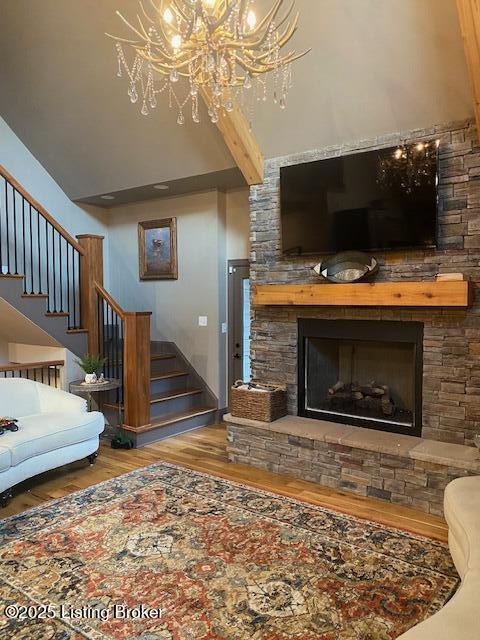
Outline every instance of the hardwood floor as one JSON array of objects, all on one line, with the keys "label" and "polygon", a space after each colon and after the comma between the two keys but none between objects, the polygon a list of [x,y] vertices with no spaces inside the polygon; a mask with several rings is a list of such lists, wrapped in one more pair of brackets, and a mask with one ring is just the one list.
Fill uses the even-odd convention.
[{"label": "hardwood floor", "polygon": [[229,463],[226,454],[226,433],[224,425],[216,425],[171,438],[143,448],[129,451],[111,449],[108,443],[102,444],[97,463],[92,467],[82,461],[45,474],[25,483],[17,490],[14,498],[7,508],[0,510],[0,518],[18,513],[49,500],[65,496],[73,492],[133,470],[162,460],[180,464],[189,468],[250,485],[262,489],[380,522],[443,541],[447,540],[447,525],[442,519],[399,506],[334,490],[311,483],[272,473],[261,471],[248,466]]}]

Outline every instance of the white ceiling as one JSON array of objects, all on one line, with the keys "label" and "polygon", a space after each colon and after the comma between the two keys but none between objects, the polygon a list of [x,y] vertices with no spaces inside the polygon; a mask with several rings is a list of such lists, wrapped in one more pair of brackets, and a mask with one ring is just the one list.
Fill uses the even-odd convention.
[{"label": "white ceiling", "polygon": [[[73,200],[231,169],[234,163],[215,127],[204,116],[201,126],[189,122],[183,127],[176,126],[176,117],[164,100],[152,117],[144,118],[128,100],[125,82],[117,79],[114,45],[103,35],[105,31],[125,33],[114,12],[118,8],[127,15],[135,14],[137,0],[1,0],[0,39],[0,114]],[[295,49],[312,47],[312,53],[296,64],[294,88],[286,111],[270,103],[260,103],[254,129],[267,158],[467,117],[473,110],[454,0],[296,0],[301,16]],[[273,0],[257,0],[257,4],[270,6]]]}]

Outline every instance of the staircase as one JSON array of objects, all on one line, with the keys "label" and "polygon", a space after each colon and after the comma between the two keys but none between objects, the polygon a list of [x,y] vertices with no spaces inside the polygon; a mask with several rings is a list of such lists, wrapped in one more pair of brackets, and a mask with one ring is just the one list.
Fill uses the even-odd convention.
[{"label": "staircase", "polygon": [[0,296],[66,348],[78,356],[88,352],[106,357],[105,377],[121,379],[122,388],[104,407],[107,416],[115,420],[120,405],[123,413],[123,427],[136,446],[142,446],[178,433],[210,424],[216,419],[217,399],[202,379],[173,343],[150,342],[150,312],[125,311],[103,287],[103,237],[84,234],[74,239],[4,168],[0,167],[0,222]]},{"label": "staircase", "polygon": [[[173,343],[151,342],[150,367],[150,419],[149,424],[136,428],[125,425],[124,430],[133,441],[135,446],[139,447],[185,431],[212,424],[216,418],[217,402],[215,397],[203,380],[192,367]],[[118,414],[118,402],[110,402],[105,405],[105,409],[111,412],[112,418]]]}]

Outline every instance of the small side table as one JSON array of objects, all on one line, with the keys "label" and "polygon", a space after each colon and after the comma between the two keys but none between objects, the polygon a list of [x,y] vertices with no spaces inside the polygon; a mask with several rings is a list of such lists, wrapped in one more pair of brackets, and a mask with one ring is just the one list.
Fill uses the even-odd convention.
[{"label": "small side table", "polygon": [[[98,393],[105,392],[121,388],[121,381],[117,379],[111,379],[106,382],[90,384],[86,384],[81,380],[71,382],[69,386],[70,392],[76,395],[86,396],[88,411],[91,411],[92,399],[92,393]],[[118,428],[122,428],[122,411],[121,404],[118,402]]]}]

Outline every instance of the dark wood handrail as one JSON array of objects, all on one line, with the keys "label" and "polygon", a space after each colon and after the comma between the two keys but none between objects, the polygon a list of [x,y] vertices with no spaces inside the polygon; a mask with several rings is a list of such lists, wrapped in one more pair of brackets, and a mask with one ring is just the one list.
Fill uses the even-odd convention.
[{"label": "dark wood handrail", "polygon": [[65,365],[64,360],[55,360],[53,361],[36,362],[22,363],[9,363],[5,365],[0,365],[0,373],[7,372],[21,371],[39,369],[44,369],[48,367],[60,367]]},{"label": "dark wood handrail", "polygon": [[13,176],[0,164],[0,174],[6,181],[10,183],[13,188],[41,215],[45,218],[68,243],[81,255],[85,254],[84,250],[78,242],[55,220],[37,200],[33,198]]},{"label": "dark wood handrail", "polygon": [[120,306],[113,298],[104,288],[104,287],[97,282],[95,282],[95,288],[97,292],[109,305],[122,320],[125,318],[126,313]]}]

